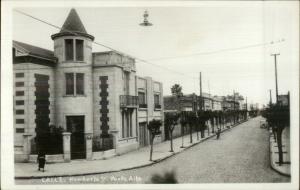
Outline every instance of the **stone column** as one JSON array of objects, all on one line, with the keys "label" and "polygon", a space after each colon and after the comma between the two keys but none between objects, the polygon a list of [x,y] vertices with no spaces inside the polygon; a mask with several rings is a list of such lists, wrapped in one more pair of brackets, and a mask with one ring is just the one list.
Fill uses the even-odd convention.
[{"label": "stone column", "polygon": [[29,138],[33,135],[26,133],[24,134],[23,135],[23,152],[25,160],[23,161],[29,161],[29,157],[31,150],[31,144],[30,142],[31,138]]},{"label": "stone column", "polygon": [[93,155],[92,148],[92,137],[93,133],[90,133],[86,132],[85,134],[86,150],[86,159],[88,160],[92,160],[92,155],[93,157],[92,153]]},{"label": "stone column", "polygon": [[62,133],[63,135],[63,147],[64,161],[66,162],[70,162],[71,157],[70,150],[70,143],[71,133],[69,132],[64,132]]},{"label": "stone column", "polygon": [[113,129],[109,131],[111,135],[112,133],[113,137],[113,148],[116,149],[117,149],[117,147],[118,143],[117,145],[118,139],[118,133],[119,131],[115,129]]}]

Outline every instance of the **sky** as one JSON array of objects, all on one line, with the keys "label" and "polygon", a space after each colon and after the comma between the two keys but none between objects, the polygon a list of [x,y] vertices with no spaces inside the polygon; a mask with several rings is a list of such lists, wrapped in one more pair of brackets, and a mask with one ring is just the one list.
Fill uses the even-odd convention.
[{"label": "sky", "polygon": [[[203,92],[207,92],[213,95],[226,95],[233,94],[233,90],[248,98],[248,103],[268,104],[269,100],[269,89],[272,89],[273,101],[275,100],[275,87],[274,58],[270,54],[279,53],[277,66],[278,72],[278,82],[279,94],[285,94],[289,91],[295,92],[294,86],[297,85],[299,66],[299,1],[269,1],[265,2],[259,1],[248,3],[230,1],[225,5],[209,4],[194,6],[171,6],[115,7],[74,7],[79,15],[88,33],[95,36],[95,41],[151,63],[151,64],[136,61],[137,75],[142,76],[148,76],[163,83],[164,95],[171,95],[171,86],[176,83],[181,85],[184,93],[194,93],[199,94],[199,75],[201,71]],[[53,50],[53,42],[49,36],[60,31],[59,30],[13,11],[13,39],[48,49]],[[50,23],[61,27],[72,7],[58,7],[54,8],[44,7],[18,7],[17,9]],[[276,43],[231,51],[221,51],[212,54],[198,55],[204,52],[214,52],[219,50],[236,48],[268,43],[272,41]],[[147,9],[149,13],[149,21],[154,25],[150,27],[143,27],[139,25],[143,20],[143,12]],[[106,51],[109,50],[93,43],[93,52]],[[172,59],[160,59],[158,58],[173,57]]]}]

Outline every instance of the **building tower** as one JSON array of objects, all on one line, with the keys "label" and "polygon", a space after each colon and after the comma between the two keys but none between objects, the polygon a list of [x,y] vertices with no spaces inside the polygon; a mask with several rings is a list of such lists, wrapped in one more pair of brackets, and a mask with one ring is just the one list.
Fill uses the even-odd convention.
[{"label": "building tower", "polygon": [[[88,34],[79,17],[75,9],[71,9],[71,10],[59,33],[53,34],[51,37],[54,42],[54,56],[58,58],[58,61],[55,73],[55,85],[56,109],[56,125],[64,128],[71,136],[69,144],[64,142],[64,148],[70,148],[70,159],[91,159],[92,155],[92,142],[91,137],[93,130],[93,114],[92,63],[92,43],[94,39],[93,35]],[[67,161],[69,158],[65,158]]]}]

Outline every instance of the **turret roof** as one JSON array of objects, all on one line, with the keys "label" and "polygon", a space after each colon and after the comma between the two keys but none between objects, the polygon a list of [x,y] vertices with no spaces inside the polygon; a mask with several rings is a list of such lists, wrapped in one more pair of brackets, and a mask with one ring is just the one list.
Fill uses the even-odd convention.
[{"label": "turret roof", "polygon": [[74,8],[72,8],[67,17],[59,33],[52,35],[51,38],[54,39],[54,38],[66,35],[78,35],[87,37],[91,39],[92,40],[94,40],[94,38],[92,35],[88,34],[78,14]]},{"label": "turret roof", "polygon": [[78,32],[87,34],[86,30],[79,16],[74,8],[72,8],[67,18],[64,23],[60,32],[70,32],[70,31],[74,32]]}]

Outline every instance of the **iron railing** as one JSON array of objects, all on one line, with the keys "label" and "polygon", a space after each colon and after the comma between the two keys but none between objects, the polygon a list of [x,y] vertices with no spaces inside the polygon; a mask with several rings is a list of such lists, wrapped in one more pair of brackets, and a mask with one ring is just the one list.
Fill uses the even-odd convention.
[{"label": "iron railing", "polygon": [[138,105],[138,96],[126,95],[120,95],[120,107],[138,107],[139,103]]},{"label": "iron railing", "polygon": [[156,109],[161,109],[161,105],[159,104],[155,104],[154,107]]}]

